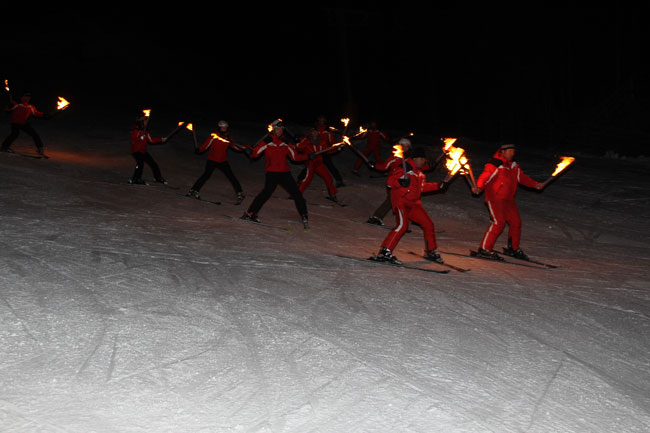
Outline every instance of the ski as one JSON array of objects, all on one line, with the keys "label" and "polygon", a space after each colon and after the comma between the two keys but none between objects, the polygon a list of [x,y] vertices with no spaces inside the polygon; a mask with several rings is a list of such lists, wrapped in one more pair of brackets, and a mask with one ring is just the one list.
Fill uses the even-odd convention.
[{"label": "ski", "polygon": [[443,251],[438,251],[442,254],[447,254],[462,257],[490,261],[495,263],[499,263],[524,267],[536,269],[540,269],[544,270],[549,268],[531,263],[516,262],[504,259],[503,257],[499,256],[499,259],[492,258],[480,256],[478,255],[477,251],[470,250],[468,254],[464,254],[455,252]]},{"label": "ski", "polygon": [[189,196],[186,194],[178,194],[185,197],[194,199],[195,200],[210,204],[219,205],[223,204],[219,201],[214,201],[206,200],[201,198],[197,198],[193,196]]},{"label": "ski", "polygon": [[176,190],[180,189],[180,187],[164,184],[158,182],[152,183],[147,182],[141,183],[134,183],[130,180],[126,183],[132,186],[143,186],[156,187],[156,186],[169,189]]},{"label": "ski", "polygon": [[231,219],[237,221],[239,221],[255,225],[279,230],[284,231],[291,231],[292,229],[291,227],[283,226],[276,225],[272,224],[257,222],[240,218],[229,216],[231,215],[222,215],[223,217]]},{"label": "ski", "polygon": [[503,248],[504,252],[502,253],[517,260],[520,260],[524,262],[527,262],[543,266],[552,269],[559,268],[559,266],[543,262],[528,258],[529,259],[523,259],[515,257],[511,255],[506,252],[508,250],[505,248]]},{"label": "ski", "polygon": [[341,207],[345,207],[348,205],[343,203],[338,201],[339,200],[335,200],[330,197],[325,197],[326,199],[331,201],[333,203]]},{"label": "ski", "polygon": [[[305,200],[307,206],[315,206],[325,208],[333,208],[333,205],[316,203],[308,202]],[[290,197],[285,197],[273,196],[273,198],[283,200],[294,200]]]},{"label": "ski", "polygon": [[23,157],[35,159],[49,159],[49,156],[42,154],[38,154],[26,153],[13,151],[11,152],[2,152],[11,155],[21,156]]},{"label": "ski", "polygon": [[[462,273],[470,271],[470,270],[471,269],[458,267],[447,263],[443,263],[431,262],[429,263],[434,263],[447,267],[451,269]],[[420,257],[422,257],[422,255],[417,253],[413,251],[409,251],[409,254]]]},{"label": "ski", "polygon": [[[366,258],[351,256],[341,255],[337,254],[336,257],[344,258],[350,260],[360,261],[368,263],[372,263],[378,265],[386,265],[401,268],[439,274],[447,274],[451,271],[447,270],[441,270],[416,266],[408,262],[400,264],[396,264],[384,261],[380,261],[376,259],[376,255]],[[420,261],[415,263],[421,263]]]}]

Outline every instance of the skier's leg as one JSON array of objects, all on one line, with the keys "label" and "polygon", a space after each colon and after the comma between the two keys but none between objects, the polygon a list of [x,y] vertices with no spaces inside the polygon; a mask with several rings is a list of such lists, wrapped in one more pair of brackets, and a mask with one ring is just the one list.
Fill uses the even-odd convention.
[{"label": "skier's leg", "polygon": [[199,192],[205,183],[211,176],[213,172],[216,167],[216,163],[211,160],[207,160],[203,174],[196,181],[190,189]]},{"label": "skier's leg", "polygon": [[486,232],[481,243],[480,248],[489,251],[493,250],[496,241],[498,237],[502,232],[505,226],[506,220],[503,210],[503,201],[489,201],[486,203],[490,213],[491,223]]}]

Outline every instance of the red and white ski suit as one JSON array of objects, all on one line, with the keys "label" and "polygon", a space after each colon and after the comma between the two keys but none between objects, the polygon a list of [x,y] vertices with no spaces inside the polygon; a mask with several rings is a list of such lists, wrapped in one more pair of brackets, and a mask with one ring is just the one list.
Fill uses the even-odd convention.
[{"label": "red and white ski suit", "polygon": [[[389,137],[385,132],[377,129],[374,129],[365,131],[361,134],[354,137],[358,139],[367,139],[366,146],[363,151],[364,156],[373,155],[376,163],[381,163],[380,152],[382,141],[389,142]],[[361,157],[358,157],[354,164],[353,168],[358,171],[363,161]]]},{"label": "red and white ski suit", "polygon": [[[325,181],[329,195],[334,195],[338,192],[331,175],[328,170],[323,161],[322,154],[318,154],[313,159],[306,161],[306,170],[304,179],[300,182],[299,187],[300,190],[303,194],[305,190],[309,185],[316,173]],[[302,154],[306,156],[312,153],[327,149],[328,147],[322,139],[315,143],[309,136],[305,136],[297,145],[297,150]]]},{"label": "red and white ski suit", "polygon": [[391,230],[382,243],[382,247],[392,252],[408,228],[410,221],[416,222],[422,228],[425,240],[425,250],[435,250],[437,246],[434,224],[430,217],[422,205],[420,198],[422,193],[439,190],[439,184],[435,182],[426,182],[426,175],[417,167],[410,158],[406,160],[407,173],[410,183],[408,187],[404,187],[399,184],[399,180],[403,175],[404,171],[401,165],[391,171],[387,180],[387,185],[390,189],[391,202],[396,221],[395,227]]},{"label": "red and white ski suit", "polygon": [[[197,153],[202,153],[209,149],[210,151],[207,159],[216,162],[227,162],[227,151],[229,148],[237,151],[242,151],[244,147],[237,145],[230,135],[228,131],[218,131],[207,138],[199,148]],[[217,134],[217,137],[213,136]]]},{"label": "red and white ski suit", "polygon": [[292,144],[285,143],[283,135],[279,137],[274,134],[270,133],[268,137],[258,143],[252,150],[251,158],[256,158],[263,154],[265,157],[265,172],[289,172],[290,168],[287,158],[295,162],[307,161],[308,157],[299,153]]},{"label": "red and white ski suit", "polygon": [[29,120],[31,116],[39,118],[44,117],[44,113],[37,110],[34,105],[24,102],[20,102],[12,101],[10,105],[6,107],[6,111],[10,113],[10,123],[21,125],[25,125]]},{"label": "red and white ski suit", "polygon": [[485,201],[490,213],[491,223],[486,232],[481,243],[480,247],[486,250],[493,250],[495,242],[504,229],[506,222],[509,226],[508,235],[513,249],[517,250],[520,244],[522,223],[515,200],[517,189],[519,184],[533,188],[539,183],[526,175],[516,161],[507,161],[497,152],[485,166],[483,171],[477,180],[477,187],[485,190]]},{"label": "red and white ski suit", "polygon": [[152,137],[148,131],[142,130],[138,125],[134,125],[131,130],[130,142],[131,144],[131,153],[145,153],[147,150],[147,143],[155,144],[159,144],[163,142],[163,139],[159,137]]}]

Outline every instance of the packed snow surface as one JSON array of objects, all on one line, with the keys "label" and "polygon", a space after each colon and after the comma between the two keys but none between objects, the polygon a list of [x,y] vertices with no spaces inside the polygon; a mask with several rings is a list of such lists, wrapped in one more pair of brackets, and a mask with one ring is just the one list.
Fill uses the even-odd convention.
[{"label": "packed snow surface", "polygon": [[[182,196],[202,172],[206,157],[194,155],[192,137],[182,133],[163,145],[149,147],[170,186],[128,186],[134,163],[128,149],[129,122],[75,122],[72,114],[34,125],[45,141],[48,161],[0,153],[0,432],[247,432],[251,433],[308,432],[650,432],[650,253],[649,241],[650,179],[647,160],[604,159],[578,154],[574,166],[540,193],[520,188],[517,201],[524,222],[522,248],[534,259],[560,266],[552,270],[496,263],[448,254],[476,248],[490,220],[482,198],[472,195],[464,178],[456,178],[447,191],[422,198],[436,225],[439,249],[448,263],[471,271],[436,274],[349,260],[336,255],[366,257],[377,251],[387,229],[362,224],[384,197],[384,178],[363,168],[359,178],[350,174],[355,155],[347,148],[333,158],[349,185],[340,188],[339,197],[348,207],[333,206],[325,198],[324,183],[316,176],[306,192],[312,230],[303,231],[295,208],[282,189],[260,210],[262,222],[292,229],[278,230],[237,220],[263,185],[263,161],[250,162],[243,153],[229,152],[229,159],[245,190],[245,202],[235,206],[233,189],[217,170],[200,192],[205,199],[222,201],[220,207]],[[522,143],[517,159],[528,174],[542,182],[553,171],[556,157]],[[422,252],[422,231],[414,225],[394,252],[400,260],[419,260],[408,251]],[[241,125],[230,128],[239,141],[251,144],[265,132],[266,125]],[[477,175],[495,147],[477,144],[467,148]],[[17,151],[34,152],[30,139],[23,134],[12,147]],[[176,125],[152,121],[153,135],[164,135]],[[210,131],[204,124],[199,141]],[[505,232],[496,245],[505,246]]]}]

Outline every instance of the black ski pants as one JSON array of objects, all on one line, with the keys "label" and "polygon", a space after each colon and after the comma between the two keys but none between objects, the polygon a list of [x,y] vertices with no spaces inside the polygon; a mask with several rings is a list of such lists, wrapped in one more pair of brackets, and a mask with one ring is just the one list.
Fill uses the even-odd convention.
[{"label": "black ski pants", "polygon": [[161,180],[162,178],[161,172],[159,167],[151,155],[147,152],[142,153],[138,152],[131,153],[136,161],[136,166],[131,180],[136,180],[141,179],[145,162],[150,167],[153,173],[155,181]]},{"label": "black ski pants", "polygon": [[294,200],[296,208],[301,217],[307,217],[307,207],[304,199],[295,180],[292,176],[290,172],[267,172],[266,174],[264,187],[262,191],[255,197],[248,210],[248,213],[257,214],[264,204],[272,195],[278,185],[282,186],[290,195],[293,200]]},{"label": "black ski pants", "polygon": [[8,149],[18,136],[21,130],[31,136],[38,150],[43,148],[43,144],[39,135],[29,123],[23,124],[11,123],[11,130],[10,135],[6,137],[2,144],[2,149]]},{"label": "black ski pants", "polygon": [[228,162],[226,161],[222,162],[218,162],[210,160],[207,160],[204,172],[197,180],[192,187],[191,190],[199,191],[211,176],[215,169],[219,169],[224,174],[231,184],[236,194],[240,193],[243,191],[240,183],[234,174]]}]

